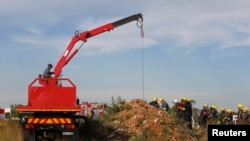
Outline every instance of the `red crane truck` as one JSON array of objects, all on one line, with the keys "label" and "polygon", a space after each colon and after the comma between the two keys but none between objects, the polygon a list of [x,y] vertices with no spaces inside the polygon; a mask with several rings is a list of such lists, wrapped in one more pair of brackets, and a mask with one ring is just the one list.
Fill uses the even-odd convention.
[{"label": "red crane truck", "polygon": [[142,29],[143,23],[143,18],[141,13],[139,13],[111,23],[106,24],[91,30],[79,33],[78,30],[72,38],[66,49],[57,63],[54,69],[54,76],[51,78],[44,78],[40,75],[31,82],[28,86],[28,100],[27,105],[18,105],[17,110],[19,113],[20,118],[20,122],[23,132],[23,137],[24,141],[53,140],[51,141],[58,140],[69,141],[67,140],[77,141],[81,139],[82,130],[81,130],[84,126],[85,121],[85,116],[79,114],[81,110],[81,107],[77,98],[76,89],[76,85],[68,78],[62,78],[61,75],[62,69],[76,54],[83,44],[78,48],[73,51],[72,50],[78,41],[87,42],[87,39],[97,35],[114,29],[115,28],[133,21],[137,21],[137,26]]}]

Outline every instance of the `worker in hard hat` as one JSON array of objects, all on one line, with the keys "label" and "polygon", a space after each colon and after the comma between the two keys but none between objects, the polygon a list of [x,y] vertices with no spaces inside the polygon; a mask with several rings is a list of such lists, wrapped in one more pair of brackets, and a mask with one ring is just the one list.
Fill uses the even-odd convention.
[{"label": "worker in hard hat", "polygon": [[226,112],[227,114],[225,118],[227,126],[228,125],[233,125],[234,124],[233,121],[233,113],[232,109],[229,108],[229,110],[228,108]]},{"label": "worker in hard hat", "polygon": [[209,116],[210,119],[210,123],[214,123],[217,119],[217,114],[218,114],[216,105],[214,104],[212,104],[209,110],[210,114],[210,118]]},{"label": "worker in hard hat", "polygon": [[164,98],[159,98],[160,106],[160,108],[166,111],[170,110],[169,109],[169,105]]},{"label": "worker in hard hat", "polygon": [[153,97],[153,99],[150,103],[149,101],[149,104],[157,108],[160,108],[157,97]]},{"label": "worker in hard hat", "polygon": [[221,107],[220,109],[219,120],[221,125],[225,125],[226,123],[226,117],[227,115],[224,107]]},{"label": "worker in hard hat", "polygon": [[119,106],[120,110],[123,110],[125,106],[125,102],[126,103],[125,99],[121,98],[119,101]]},{"label": "worker in hard hat", "polygon": [[186,102],[187,101],[187,97],[182,97],[184,98],[180,99]]},{"label": "worker in hard hat", "polygon": [[250,117],[249,108],[248,107],[244,107],[244,124],[249,125],[250,125]]},{"label": "worker in hard hat", "polygon": [[244,107],[244,113],[248,113],[249,112],[249,108],[248,107]]},{"label": "worker in hard hat", "polygon": [[178,103],[178,101],[179,100],[175,99],[173,101],[174,105],[176,103]]},{"label": "worker in hard hat", "polygon": [[209,114],[208,104],[204,104],[202,110],[200,112],[199,118],[200,128],[202,129],[206,129],[207,125],[207,121],[209,117],[210,112]]},{"label": "worker in hard hat", "polygon": [[176,110],[177,114],[178,119],[179,119],[183,120],[184,116],[184,109],[183,111],[186,100],[186,97],[183,97],[180,101],[177,106],[177,112]]},{"label": "worker in hard hat", "polygon": [[119,104],[124,105],[125,103],[125,99],[120,99]]},{"label": "worker in hard hat", "polygon": [[238,104],[237,107],[238,108],[237,115],[239,120],[242,120],[243,118],[244,111],[243,110],[243,105],[242,104]]},{"label": "worker in hard hat", "polygon": [[173,102],[172,111],[177,112],[177,109],[179,101],[176,99],[175,99],[171,102]]},{"label": "worker in hard hat", "polygon": [[191,99],[187,98],[185,100],[184,108],[181,110],[184,110],[184,119],[183,117],[184,121],[188,122],[187,123],[187,127],[190,129],[192,129],[192,114],[193,114],[191,101],[189,100]]}]

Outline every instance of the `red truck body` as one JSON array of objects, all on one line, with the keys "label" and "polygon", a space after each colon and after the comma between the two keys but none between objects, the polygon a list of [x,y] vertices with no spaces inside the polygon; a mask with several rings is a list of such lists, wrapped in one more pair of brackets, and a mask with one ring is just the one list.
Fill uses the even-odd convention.
[{"label": "red truck body", "polygon": [[[30,84],[28,87],[28,104],[25,106],[20,106],[18,107],[18,111],[66,111],[74,112],[72,111],[79,112],[80,110],[80,106],[76,105],[76,87],[75,85],[70,79],[66,78],[35,78]],[[62,83],[63,82],[67,82],[68,85],[57,84],[58,82]],[[35,85],[38,83],[42,83],[44,85]]]}]

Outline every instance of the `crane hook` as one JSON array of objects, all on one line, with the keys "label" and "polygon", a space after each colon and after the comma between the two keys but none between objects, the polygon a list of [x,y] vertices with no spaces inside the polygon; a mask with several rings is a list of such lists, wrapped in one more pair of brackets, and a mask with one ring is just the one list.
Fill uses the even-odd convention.
[{"label": "crane hook", "polygon": [[137,22],[137,28],[138,26],[141,30],[141,37],[143,38],[144,37],[143,24],[143,20],[138,19]]}]

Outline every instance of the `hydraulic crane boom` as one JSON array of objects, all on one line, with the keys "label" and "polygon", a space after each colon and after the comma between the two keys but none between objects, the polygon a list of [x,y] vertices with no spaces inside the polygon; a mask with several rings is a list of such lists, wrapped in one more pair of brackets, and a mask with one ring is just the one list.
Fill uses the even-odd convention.
[{"label": "hydraulic crane boom", "polygon": [[[16,108],[19,113],[20,119],[20,124],[22,128],[23,134],[23,140],[36,141],[41,140],[67,140],[78,141],[84,136],[86,119],[85,115],[79,114],[85,109],[78,103],[80,102],[77,96],[77,88],[75,84],[69,79],[60,77],[63,67],[75,56],[78,51],[87,40],[89,38],[97,35],[114,29],[115,28],[133,21],[137,21],[137,22],[137,26],[141,28],[141,36],[143,36],[143,32],[142,27],[143,23],[143,19],[141,14],[136,14],[120,20],[110,23],[104,25],[91,30],[80,33],[75,31],[75,35],[72,38],[66,49],[57,63],[54,70],[54,78],[45,78],[40,75],[31,82],[28,86],[28,100],[26,105],[18,105]],[[77,49],[73,50],[74,46],[79,40],[83,43]]]},{"label": "hydraulic crane boom", "polygon": [[[125,24],[129,23],[133,21],[136,21],[141,24],[140,26],[142,30],[143,20],[143,18],[141,13],[139,13],[125,18],[114,22],[113,23],[109,23],[91,30],[89,31],[85,31],[81,33],[77,32],[75,34],[71,40],[63,54],[58,62],[55,67],[54,72],[54,78],[55,78],[59,77],[62,71],[62,69],[74,56],[77,53],[81,46],[77,49],[76,49],[71,53],[72,50],[77,42],[80,41],[87,42],[87,39],[91,37],[95,36],[104,32],[112,30],[115,28]],[[139,26],[138,24],[137,26]]]}]

